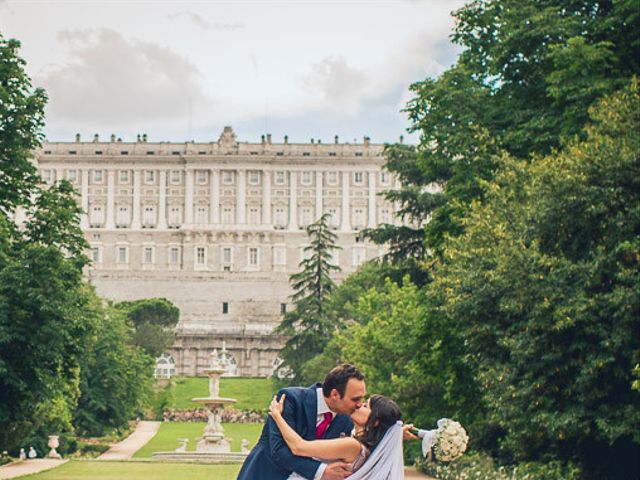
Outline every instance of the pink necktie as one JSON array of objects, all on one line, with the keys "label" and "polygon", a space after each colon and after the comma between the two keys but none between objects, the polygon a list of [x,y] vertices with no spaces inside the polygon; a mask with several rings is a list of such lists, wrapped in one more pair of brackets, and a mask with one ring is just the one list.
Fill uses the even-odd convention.
[{"label": "pink necktie", "polygon": [[322,439],[332,419],[332,415],[331,412],[328,412],[324,413],[324,420],[317,426],[316,433],[316,439]]}]

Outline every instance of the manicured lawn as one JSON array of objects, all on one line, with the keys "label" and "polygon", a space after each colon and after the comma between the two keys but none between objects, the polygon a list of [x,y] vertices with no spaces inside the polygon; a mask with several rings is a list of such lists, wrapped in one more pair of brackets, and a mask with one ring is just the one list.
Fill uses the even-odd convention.
[{"label": "manicured lawn", "polygon": [[71,461],[59,467],[33,476],[28,476],[29,480],[151,480],[235,480],[240,469],[241,464],[225,465],[215,465],[162,463],[148,462],[143,463],[133,462],[83,461]]},{"label": "manicured lawn", "polygon": [[[145,446],[134,455],[134,458],[151,458],[153,452],[166,451],[174,451],[179,445],[178,438],[189,438],[187,451],[195,451],[196,443],[196,439],[202,436],[205,423],[201,422],[193,423],[168,422],[162,423],[158,432]],[[240,452],[240,444],[242,439],[245,438],[250,442],[249,448],[253,448],[256,444],[262,430],[262,424],[223,424],[226,438],[231,438],[231,450]]]},{"label": "manicured lawn", "polygon": [[[220,396],[234,398],[238,400],[233,408],[244,411],[251,410],[258,410],[267,411],[272,395],[272,380],[265,378],[221,378],[220,385]],[[188,409],[196,408],[202,406],[191,401],[193,397],[208,397],[208,377],[173,377],[176,385],[173,395],[173,408]]]}]

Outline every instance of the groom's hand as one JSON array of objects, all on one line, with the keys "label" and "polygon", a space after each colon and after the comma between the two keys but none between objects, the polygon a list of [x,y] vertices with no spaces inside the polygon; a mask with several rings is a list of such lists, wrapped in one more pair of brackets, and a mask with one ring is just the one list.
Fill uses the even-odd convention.
[{"label": "groom's hand", "polygon": [[350,471],[351,464],[343,462],[333,462],[335,463],[328,464],[320,480],[342,480],[351,475],[351,469]]}]

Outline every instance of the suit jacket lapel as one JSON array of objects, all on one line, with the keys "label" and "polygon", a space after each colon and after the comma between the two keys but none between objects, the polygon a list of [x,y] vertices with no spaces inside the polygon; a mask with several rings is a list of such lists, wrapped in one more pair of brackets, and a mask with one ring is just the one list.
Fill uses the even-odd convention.
[{"label": "suit jacket lapel", "polygon": [[306,401],[307,405],[306,412],[306,418],[308,427],[306,440],[314,440],[315,438],[316,427],[317,417],[317,388],[320,388],[321,385],[318,383],[309,387]]}]

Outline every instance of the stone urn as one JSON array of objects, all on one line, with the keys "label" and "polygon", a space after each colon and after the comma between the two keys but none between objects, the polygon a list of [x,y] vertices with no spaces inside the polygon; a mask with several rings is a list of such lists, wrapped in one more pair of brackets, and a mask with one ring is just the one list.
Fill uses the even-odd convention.
[{"label": "stone urn", "polygon": [[61,455],[55,450],[59,447],[59,436],[57,435],[52,435],[48,436],[48,447],[51,449],[46,457],[50,458],[61,459]]}]

